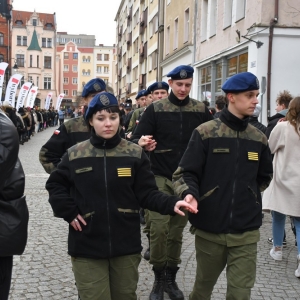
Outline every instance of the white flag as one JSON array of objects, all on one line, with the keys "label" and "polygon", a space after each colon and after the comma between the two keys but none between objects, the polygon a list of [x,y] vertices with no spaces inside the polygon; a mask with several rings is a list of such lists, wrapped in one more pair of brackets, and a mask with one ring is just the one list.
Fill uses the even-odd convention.
[{"label": "white flag", "polygon": [[25,99],[27,96],[29,91],[32,84],[31,82],[27,82],[23,84],[19,93],[16,106],[16,110],[18,111],[20,107],[23,107]]},{"label": "white flag", "polygon": [[65,95],[66,94],[62,93],[58,96],[56,106],[56,110],[58,110]]},{"label": "white flag", "polygon": [[26,107],[34,108],[33,107],[34,103],[37,93],[38,88],[37,86],[33,86],[30,90],[28,94],[26,105]]},{"label": "white flag", "polygon": [[11,106],[14,107],[15,107],[15,97],[17,89],[19,82],[23,76],[24,75],[18,74],[14,74],[10,79],[7,86],[6,90],[5,101],[8,101]]},{"label": "white flag", "polygon": [[52,92],[49,92],[46,98],[46,100],[45,109],[48,110],[50,106],[50,102],[52,98]]},{"label": "white flag", "polygon": [[3,85],[5,74],[5,72],[8,65],[9,64],[5,62],[1,62],[0,65],[0,98],[2,94],[2,91]]}]

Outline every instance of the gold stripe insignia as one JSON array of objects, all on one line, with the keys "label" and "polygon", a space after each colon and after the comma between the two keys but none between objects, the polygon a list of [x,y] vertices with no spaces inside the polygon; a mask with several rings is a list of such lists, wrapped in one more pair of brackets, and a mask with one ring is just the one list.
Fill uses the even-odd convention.
[{"label": "gold stripe insignia", "polygon": [[118,177],[129,177],[133,176],[131,174],[131,168],[117,168]]},{"label": "gold stripe insignia", "polygon": [[258,161],[258,153],[256,152],[248,152],[248,160],[253,160]]}]

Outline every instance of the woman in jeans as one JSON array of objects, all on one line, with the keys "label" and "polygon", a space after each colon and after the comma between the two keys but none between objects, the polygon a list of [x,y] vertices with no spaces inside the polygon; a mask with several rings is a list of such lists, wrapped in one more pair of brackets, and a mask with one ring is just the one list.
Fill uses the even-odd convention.
[{"label": "woman in jeans", "polygon": [[286,215],[291,216],[295,225],[297,236],[296,236],[298,247],[297,264],[297,268],[295,272],[295,277],[300,277],[300,183],[300,124],[300,97],[296,97],[290,102],[288,112],[286,116],[286,122],[281,122],[277,124],[271,133],[269,140],[269,144],[272,154],[274,154],[273,166],[274,170],[274,177],[268,188],[264,193],[263,198],[263,209],[272,211],[273,219],[272,227],[273,235],[273,246],[270,252],[271,257],[277,260],[282,260],[282,245]]}]

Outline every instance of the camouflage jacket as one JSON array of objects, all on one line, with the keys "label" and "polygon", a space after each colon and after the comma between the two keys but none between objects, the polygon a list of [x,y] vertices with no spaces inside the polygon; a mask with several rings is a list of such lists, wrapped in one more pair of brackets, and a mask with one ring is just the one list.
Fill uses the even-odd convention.
[{"label": "camouflage jacket", "polygon": [[156,149],[150,154],[151,168],[155,175],[163,176],[171,180],[173,172],[175,171],[184,152],[194,129],[201,124],[213,119],[209,111],[203,103],[194,99],[188,97],[184,100],[181,101],[176,98],[172,92],[171,93],[168,98],[162,99],[153,103],[146,108],[132,137],[132,140],[136,141],[143,135],[153,135],[153,138],[157,143]]},{"label": "camouflage jacket", "polygon": [[248,123],[249,118],[242,120],[230,113],[226,107],[219,118],[201,125],[195,129],[185,153],[173,177],[173,182],[175,193],[183,198],[188,194],[193,195],[198,201],[198,213],[189,217],[190,222],[195,228],[214,233],[240,233],[260,228],[262,221],[262,206],[261,193],[270,183],[273,171],[271,155],[266,136],[259,130]]},{"label": "camouflage jacket", "polygon": [[68,149],[57,169],[50,176],[46,184],[49,195],[49,201],[56,216],[61,218],[70,223],[79,213],[85,218],[87,223],[82,232],[77,232],[70,226],[69,230],[68,251],[70,255],[93,258],[106,258],[139,253],[142,249],[141,245],[139,212],[140,206],[165,214],[174,214],[174,207],[179,198],[175,196],[169,196],[158,191],[153,174],[150,169],[149,160],[140,146],[120,138],[118,134],[110,140],[104,140],[93,134],[91,138]]},{"label": "camouflage jacket", "polygon": [[78,143],[90,138],[90,133],[83,116],[71,119],[62,124],[53,134],[46,144],[42,146],[39,155],[39,159],[46,172],[50,174],[54,170],[55,170],[63,155],[67,150],[69,148]]}]

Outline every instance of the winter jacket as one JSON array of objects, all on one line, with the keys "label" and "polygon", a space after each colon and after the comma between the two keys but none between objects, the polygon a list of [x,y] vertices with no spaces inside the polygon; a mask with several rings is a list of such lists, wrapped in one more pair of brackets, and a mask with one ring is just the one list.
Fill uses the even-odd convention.
[{"label": "winter jacket", "polygon": [[141,147],[123,139],[117,133],[112,139],[104,140],[93,133],[90,139],[71,147],[63,157],[56,170],[51,173],[46,185],[49,195],[49,201],[56,216],[62,218],[69,223],[80,213],[86,220],[87,224],[81,232],[75,231],[71,225],[69,229],[68,252],[70,256],[99,259],[140,253],[142,249],[141,244],[139,212],[140,206],[165,214],[174,214],[174,205],[180,199],[175,196],[169,196],[158,191],[153,174],[150,169],[149,161]]}]

